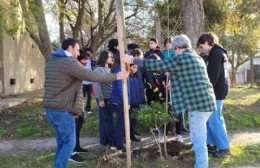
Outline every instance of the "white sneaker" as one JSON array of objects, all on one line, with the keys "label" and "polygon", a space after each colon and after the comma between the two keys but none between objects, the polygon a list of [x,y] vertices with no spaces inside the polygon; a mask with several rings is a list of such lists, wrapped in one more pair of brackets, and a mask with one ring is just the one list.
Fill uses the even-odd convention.
[{"label": "white sneaker", "polygon": [[116,147],[112,146],[111,147],[110,149],[112,150],[116,150]]},{"label": "white sneaker", "polygon": [[[158,142],[160,143],[164,143],[164,137],[161,137]],[[166,138],[166,143],[167,141],[167,136]]]},{"label": "white sneaker", "polygon": [[89,111],[86,113],[91,114],[92,114],[92,111]]},{"label": "white sneaker", "polygon": [[182,135],[177,135],[177,140],[178,142],[182,142],[183,144],[183,140]]}]

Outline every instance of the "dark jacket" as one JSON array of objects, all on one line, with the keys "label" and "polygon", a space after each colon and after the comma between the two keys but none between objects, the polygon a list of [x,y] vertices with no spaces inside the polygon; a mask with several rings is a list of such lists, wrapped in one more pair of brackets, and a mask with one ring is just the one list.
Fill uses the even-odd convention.
[{"label": "dark jacket", "polygon": [[138,74],[131,76],[129,76],[129,83],[131,92],[130,93],[130,105],[137,106],[141,105],[142,104],[146,104],[145,101],[144,91],[143,80],[136,75]]},{"label": "dark jacket", "polygon": [[207,69],[208,75],[213,86],[215,95],[217,100],[221,100],[225,99],[228,94],[230,85],[230,82],[228,68],[228,58],[227,51],[223,48],[218,45],[215,45],[211,50],[208,56],[207,63]]},{"label": "dark jacket", "polygon": [[45,68],[45,78],[44,91],[43,104],[42,102],[44,108],[48,108],[62,110],[78,114],[82,114],[82,103],[83,99],[82,90],[82,80],[86,80],[100,82],[110,82],[116,80],[116,74],[98,74],[86,69],[85,67],[81,65],[77,59],[73,58],[73,56],[68,56],[63,49],[57,49],[52,55],[52,59],[46,63]]},{"label": "dark jacket", "polygon": [[149,56],[153,54],[157,54],[162,60],[163,58],[163,56],[161,51],[159,50],[153,50],[151,49],[145,53],[144,58],[148,58]]},{"label": "dark jacket", "polygon": [[162,80],[164,79],[164,75],[153,71],[144,71],[145,78],[146,90],[146,94],[148,102],[151,101],[160,101],[159,98],[159,93],[164,94],[164,86],[162,84]]},{"label": "dark jacket", "polygon": [[[112,90],[110,98],[110,102],[113,104],[120,105],[118,104],[123,104],[123,101],[122,80],[117,80],[113,82],[112,83]],[[130,90],[129,81],[127,78],[128,97],[128,101],[130,102],[130,94],[129,96]],[[119,66],[115,71],[115,73],[117,73],[121,71],[121,69]]]}]

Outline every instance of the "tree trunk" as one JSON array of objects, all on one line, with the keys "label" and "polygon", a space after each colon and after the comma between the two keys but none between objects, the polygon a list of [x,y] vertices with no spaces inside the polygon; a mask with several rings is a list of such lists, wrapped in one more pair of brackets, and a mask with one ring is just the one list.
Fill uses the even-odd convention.
[{"label": "tree trunk", "polygon": [[156,38],[158,42],[158,44],[161,48],[161,43],[162,45],[161,40],[161,32],[162,32],[160,19],[157,15],[155,18],[156,33]]},{"label": "tree trunk", "polygon": [[[33,2],[29,2],[25,0],[20,0],[20,3],[25,21],[26,24],[31,25],[29,24],[37,22],[36,23],[38,29],[37,33],[35,30],[31,30],[30,27],[31,26],[27,26],[26,29],[28,32],[31,38],[33,39],[43,55],[46,61],[47,61],[51,58],[50,57],[52,51],[52,47],[48,31],[43,7],[42,0],[34,0]],[[37,13],[35,12],[32,13],[34,14],[29,13],[28,10],[30,4],[26,4],[29,3],[34,3],[33,6],[34,4],[37,8]]]},{"label": "tree trunk", "polygon": [[203,32],[204,30],[204,11],[203,4],[202,0],[180,0],[181,4],[182,21],[183,23],[184,33],[187,34],[191,41],[193,49],[194,48],[196,48],[196,44],[199,37]]},{"label": "tree trunk", "polygon": [[58,3],[59,19],[59,29],[60,41],[61,45],[62,43],[65,39],[64,24],[65,13],[64,13],[66,9],[65,5],[66,5],[64,0],[59,0]]},{"label": "tree trunk", "polygon": [[250,69],[249,73],[250,71],[249,76],[249,81],[251,86],[255,85],[254,84],[254,66],[253,59],[254,61],[254,57],[250,52]]},{"label": "tree trunk", "polygon": [[34,13],[34,15],[38,29],[39,36],[41,43],[39,47],[41,51],[44,56],[46,61],[48,61],[52,52],[52,47],[51,43],[47,26],[45,18],[45,16],[42,1],[43,0],[34,0],[34,4],[38,7],[39,10],[37,14]]}]

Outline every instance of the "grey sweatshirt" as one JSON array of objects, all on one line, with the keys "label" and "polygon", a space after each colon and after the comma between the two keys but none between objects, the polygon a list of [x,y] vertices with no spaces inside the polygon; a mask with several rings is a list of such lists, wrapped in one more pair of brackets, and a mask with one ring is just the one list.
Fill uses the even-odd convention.
[{"label": "grey sweatshirt", "polygon": [[[112,82],[101,83],[95,82],[94,84],[94,88],[96,93],[96,97],[99,101],[103,101],[105,99],[110,98],[110,97],[112,90]],[[94,72],[105,74],[110,74],[110,68],[104,67],[96,67],[94,70]]]}]

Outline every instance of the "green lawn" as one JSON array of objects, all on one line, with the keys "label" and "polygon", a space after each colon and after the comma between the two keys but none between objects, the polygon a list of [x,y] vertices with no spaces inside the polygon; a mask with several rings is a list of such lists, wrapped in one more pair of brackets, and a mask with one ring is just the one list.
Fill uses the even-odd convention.
[{"label": "green lawn", "polygon": [[[40,104],[41,99],[31,99],[21,105],[0,111],[3,117],[0,121],[0,139],[13,139],[54,137],[54,132],[45,116],[44,111]],[[252,130],[260,131],[260,88],[240,88],[232,88],[228,97],[224,103],[224,115],[228,131],[237,132]],[[217,159],[210,156],[210,167],[221,167],[255,165],[260,166],[260,144],[252,145],[245,142],[238,145],[231,145],[232,155],[222,159]],[[54,151],[44,151],[39,153],[35,153],[1,156],[0,157],[0,168],[26,168],[28,167],[33,168],[45,168],[52,167],[54,157]],[[134,158],[132,159],[133,167],[176,167],[192,167],[194,159],[194,155],[191,151],[190,153],[181,155],[177,158],[159,159],[150,160],[144,157]],[[102,151],[92,147],[87,154],[80,155],[87,160],[84,164],[79,165],[70,163],[68,168],[99,167],[107,167],[116,166],[113,164],[102,164],[100,158],[103,154]],[[98,117],[95,103],[93,100],[92,104],[94,108],[93,113],[87,116],[86,122],[83,126],[82,132],[82,136],[98,136]]]}]

